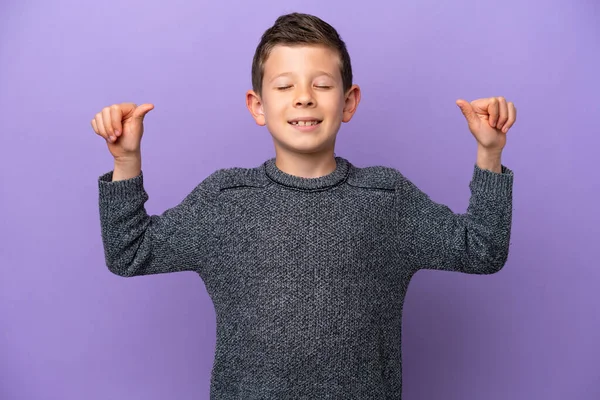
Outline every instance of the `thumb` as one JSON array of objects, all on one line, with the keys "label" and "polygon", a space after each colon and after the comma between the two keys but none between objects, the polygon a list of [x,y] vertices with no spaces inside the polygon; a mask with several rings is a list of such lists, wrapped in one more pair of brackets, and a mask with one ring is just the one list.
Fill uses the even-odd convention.
[{"label": "thumb", "polygon": [[471,104],[461,99],[460,99],[456,101],[457,106],[460,108],[467,121],[469,125],[471,125],[477,122],[477,118]]},{"label": "thumb", "polygon": [[133,115],[133,118],[137,119],[141,119],[140,120],[144,118],[146,114],[154,108],[154,104],[143,104],[135,108]]}]

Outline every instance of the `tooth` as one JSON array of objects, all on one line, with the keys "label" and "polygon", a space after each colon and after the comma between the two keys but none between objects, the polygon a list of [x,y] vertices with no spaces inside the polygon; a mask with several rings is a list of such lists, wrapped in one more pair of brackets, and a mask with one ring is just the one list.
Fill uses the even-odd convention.
[{"label": "tooth", "polygon": [[313,126],[318,124],[320,122],[316,120],[312,120],[310,121],[295,121],[289,122],[293,125],[300,126]]}]

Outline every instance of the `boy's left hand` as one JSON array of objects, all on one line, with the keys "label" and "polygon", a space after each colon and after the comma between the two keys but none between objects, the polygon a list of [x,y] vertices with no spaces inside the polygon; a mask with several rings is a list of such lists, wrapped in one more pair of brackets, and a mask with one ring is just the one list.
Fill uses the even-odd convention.
[{"label": "boy's left hand", "polygon": [[459,107],[467,120],[469,128],[477,141],[479,146],[487,151],[500,153],[506,144],[506,134],[516,121],[516,108],[512,102],[507,102],[505,98],[500,96],[475,100],[470,103],[461,99],[457,100],[456,103]]}]

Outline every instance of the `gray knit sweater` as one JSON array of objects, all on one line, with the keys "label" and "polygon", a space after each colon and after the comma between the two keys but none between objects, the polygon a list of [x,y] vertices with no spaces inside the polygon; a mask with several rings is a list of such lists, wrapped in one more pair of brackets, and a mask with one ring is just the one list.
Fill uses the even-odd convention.
[{"label": "gray knit sweater", "polygon": [[500,174],[474,167],[468,212],[456,215],[446,206],[434,202],[396,169],[381,166],[358,168],[342,157],[336,157],[337,170],[320,178],[303,178],[290,175],[278,169],[273,158],[254,168],[219,169],[199,184],[181,203],[159,215],[148,215],[143,204],[149,199],[143,185],[143,173],[131,179],[112,182],[112,170],[99,178],[99,199],[102,234],[107,266],[115,274],[126,277],[181,271],[195,271],[204,282],[216,312],[217,340],[210,388],[210,399],[345,399],[402,399],[401,343],[402,308],[409,281],[422,268],[488,275],[501,269],[507,260],[511,227],[513,171],[503,166]]}]

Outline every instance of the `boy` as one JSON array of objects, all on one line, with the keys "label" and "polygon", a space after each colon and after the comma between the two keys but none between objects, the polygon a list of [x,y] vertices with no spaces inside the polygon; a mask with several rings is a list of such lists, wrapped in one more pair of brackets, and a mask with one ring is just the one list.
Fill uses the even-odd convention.
[{"label": "boy", "polygon": [[159,216],[146,214],[140,148],[144,115],[154,107],[150,104],[137,105],[126,103],[105,108],[91,121],[95,132],[104,137],[115,160],[114,169],[99,178],[101,227],[107,265],[111,272],[126,277],[180,271],[195,271],[203,279],[216,310],[217,340],[210,390],[210,399],[401,399],[401,325],[403,300],[411,277],[421,268],[457,271],[473,274],[490,274],[502,269],[508,255],[512,210],[513,173],[499,162],[508,130],[516,120],[515,106],[501,97],[458,103],[478,144],[468,212],[460,216],[432,200],[395,169],[383,167],[356,168],[346,159],[334,156],[335,137],[342,122],[350,121],[360,101],[360,88],[352,82],[352,70],[346,47],[332,26],[313,16],[296,13],[282,16],[263,35],[252,64],[252,88],[246,95],[247,106],[256,123],[267,127],[273,138],[276,156],[257,167],[220,169],[201,182],[180,204]]}]

